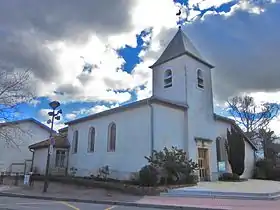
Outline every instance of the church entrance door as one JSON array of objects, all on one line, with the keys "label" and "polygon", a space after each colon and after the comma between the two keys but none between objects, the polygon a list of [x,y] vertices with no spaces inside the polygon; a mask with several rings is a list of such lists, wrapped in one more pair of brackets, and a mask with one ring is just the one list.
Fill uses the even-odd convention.
[{"label": "church entrance door", "polygon": [[207,148],[198,148],[198,159],[199,173],[200,181],[209,181],[209,153]]}]

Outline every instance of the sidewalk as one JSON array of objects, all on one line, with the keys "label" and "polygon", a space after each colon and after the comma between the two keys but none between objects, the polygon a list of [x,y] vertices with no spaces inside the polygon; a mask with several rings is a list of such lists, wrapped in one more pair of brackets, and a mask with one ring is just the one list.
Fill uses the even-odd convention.
[{"label": "sidewalk", "polygon": [[17,187],[11,186],[10,188],[6,186],[0,186],[0,195],[14,197],[18,196],[22,197],[52,200],[64,199],[71,202],[102,203],[106,203],[114,205],[139,206],[149,207],[156,206],[172,206],[172,210],[179,206],[190,207],[199,207],[203,209],[207,208],[220,209],[249,210],[279,210],[280,200],[270,201],[248,200],[239,200],[200,198],[172,197],[148,196],[143,197],[124,194],[118,192],[101,189],[95,189],[57,183],[50,183],[47,193],[42,193],[43,187],[43,182],[35,182],[33,187],[24,186],[21,184]]},{"label": "sidewalk", "polygon": [[170,197],[150,196],[145,196],[144,198],[138,201],[138,203],[153,204],[169,205],[194,207],[222,209],[245,210],[279,210],[280,208],[280,200],[267,201],[257,200],[252,200],[222,199],[201,198],[197,198],[175,197]]}]

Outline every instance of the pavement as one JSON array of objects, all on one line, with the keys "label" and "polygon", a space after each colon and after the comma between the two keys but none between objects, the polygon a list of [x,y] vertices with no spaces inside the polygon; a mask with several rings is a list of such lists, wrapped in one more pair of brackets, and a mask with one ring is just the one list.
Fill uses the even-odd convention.
[{"label": "pavement", "polygon": [[23,209],[30,210],[34,209],[48,210],[52,209],[53,210],[103,210],[144,210],[142,209],[149,210],[157,210],[154,208],[146,208],[126,206],[118,206],[102,204],[77,203],[73,202],[53,201],[40,200],[20,198],[0,197],[0,210],[25,210]]},{"label": "pavement", "polygon": [[42,193],[43,183],[39,182],[35,182],[33,187],[23,186],[21,185],[17,187],[4,185],[0,186],[0,209],[22,209],[27,208],[31,209],[36,208],[54,209],[73,209],[78,210],[89,209],[100,210],[98,209],[108,210],[112,209],[121,210],[131,209],[136,210],[146,209],[150,210],[157,209],[186,209],[191,210],[200,209],[219,209],[228,210],[232,209],[237,210],[279,210],[280,200],[269,200],[265,201],[261,200],[246,200],[230,199],[208,198],[173,197],[153,196],[136,196],[125,194],[118,192],[95,188],[88,188],[70,185],[65,185],[57,183],[50,183],[47,193]]}]

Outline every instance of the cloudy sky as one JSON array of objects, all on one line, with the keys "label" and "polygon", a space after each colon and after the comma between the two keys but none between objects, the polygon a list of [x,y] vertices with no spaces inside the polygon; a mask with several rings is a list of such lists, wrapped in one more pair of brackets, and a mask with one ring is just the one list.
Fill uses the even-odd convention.
[{"label": "cloudy sky", "polygon": [[[265,101],[280,102],[280,71],[279,67],[280,31],[277,20],[280,20],[280,2],[276,0],[137,0],[50,0],[46,1],[30,0],[2,0],[0,8],[0,67],[7,70],[15,68],[19,70],[30,68],[33,76],[33,82],[38,98],[30,104],[25,104],[20,107],[21,114],[19,118],[33,117],[43,122],[47,120],[48,105],[49,101],[55,99],[60,101],[64,112],[62,121],[56,124],[56,128],[63,127],[62,122],[105,110],[126,103],[151,96],[151,71],[148,67],[160,54],[177,30],[178,17],[174,14],[181,8],[183,12],[182,18],[187,17],[183,29],[204,57],[216,66],[212,74],[216,110],[220,113],[225,100],[229,97],[245,93],[252,94],[258,102]],[[273,129],[277,128],[280,120],[275,120],[272,125]]]}]

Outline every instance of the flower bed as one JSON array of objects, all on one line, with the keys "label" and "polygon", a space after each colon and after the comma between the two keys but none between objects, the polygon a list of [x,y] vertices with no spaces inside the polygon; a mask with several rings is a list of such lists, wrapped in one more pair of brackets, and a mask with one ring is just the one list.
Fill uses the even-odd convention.
[{"label": "flower bed", "polygon": [[[147,187],[136,185],[131,184],[130,185],[128,181],[119,181],[115,180],[105,181],[97,181],[93,179],[88,178],[76,177],[66,177],[50,176],[48,181],[59,182],[65,184],[79,185],[80,186],[96,188],[101,188],[111,190],[119,191],[123,193],[131,194],[136,195],[157,195],[162,192],[166,192],[168,189],[172,189],[177,188],[189,186],[194,186],[193,184],[191,185],[169,185],[165,186]],[[42,181],[44,180],[44,176],[37,176],[37,175],[32,177],[32,180],[37,181]]]}]

